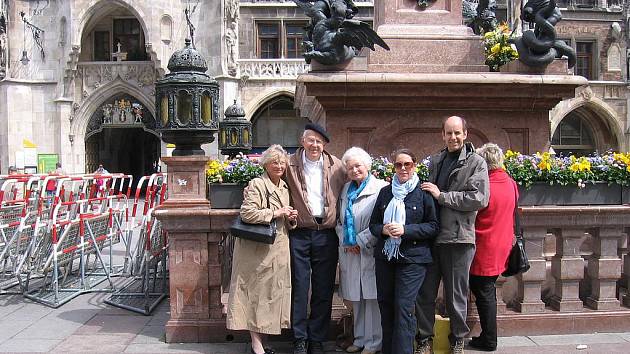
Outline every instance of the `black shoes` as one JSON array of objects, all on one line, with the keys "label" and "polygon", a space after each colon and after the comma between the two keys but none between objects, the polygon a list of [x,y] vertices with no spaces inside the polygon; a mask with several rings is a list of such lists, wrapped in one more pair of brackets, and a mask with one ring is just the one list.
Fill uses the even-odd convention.
[{"label": "black shoes", "polygon": [[306,341],[304,340],[297,340],[295,341],[294,342],[294,347],[293,354],[308,354],[307,352],[307,348]]},{"label": "black shoes", "polygon": [[323,346],[322,342],[319,342],[311,341],[309,344],[310,353],[308,354],[324,354]]},{"label": "black shoes", "polygon": [[489,344],[479,337],[474,337],[469,341],[468,345],[473,348],[478,350],[485,351],[496,351],[497,347]]}]

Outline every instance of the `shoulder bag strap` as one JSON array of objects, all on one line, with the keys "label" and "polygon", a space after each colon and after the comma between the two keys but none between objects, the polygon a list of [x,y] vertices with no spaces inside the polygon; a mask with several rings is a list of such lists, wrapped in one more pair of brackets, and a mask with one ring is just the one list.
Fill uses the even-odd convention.
[{"label": "shoulder bag strap", "polygon": [[514,185],[515,202],[514,211],[514,232],[515,238],[522,238],[522,233],[520,223],[520,217],[518,211],[518,199],[517,188],[515,184]]}]

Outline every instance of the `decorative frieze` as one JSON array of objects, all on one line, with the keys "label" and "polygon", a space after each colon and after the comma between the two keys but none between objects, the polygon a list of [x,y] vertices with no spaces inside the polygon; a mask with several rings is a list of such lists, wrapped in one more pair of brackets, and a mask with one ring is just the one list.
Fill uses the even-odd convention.
[{"label": "decorative frieze", "polygon": [[243,59],[239,60],[240,72],[241,76],[248,76],[249,80],[266,79],[288,79],[295,80],[299,74],[306,73],[310,70],[310,65],[305,63],[303,59]]}]

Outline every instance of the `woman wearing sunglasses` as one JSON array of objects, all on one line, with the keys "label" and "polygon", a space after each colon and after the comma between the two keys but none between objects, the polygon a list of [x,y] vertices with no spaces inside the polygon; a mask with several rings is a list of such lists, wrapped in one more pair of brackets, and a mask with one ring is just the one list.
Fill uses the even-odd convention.
[{"label": "woman wearing sunglasses", "polygon": [[370,232],[379,239],[374,251],[378,302],[380,310],[383,335],[382,346],[382,354],[413,354],[413,343],[416,330],[415,301],[425,276],[427,264],[432,262],[430,247],[431,240],[437,235],[439,228],[434,201],[430,194],[421,190],[416,168],[417,159],[409,149],[399,149],[393,155],[395,174],[391,184],[380,190],[370,219]]}]

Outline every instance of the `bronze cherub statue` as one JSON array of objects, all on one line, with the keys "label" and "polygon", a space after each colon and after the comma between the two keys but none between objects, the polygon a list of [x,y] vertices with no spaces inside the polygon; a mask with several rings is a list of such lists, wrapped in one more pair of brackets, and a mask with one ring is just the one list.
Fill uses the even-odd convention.
[{"label": "bronze cherub statue", "polygon": [[367,23],[352,19],[358,11],[352,0],[293,0],[305,13],[311,20],[307,30],[307,39],[303,43],[305,50],[304,56],[308,64],[312,59],[324,65],[333,65],[343,63],[355,57],[364,46],[374,50],[375,44],[389,50],[388,46],[377,33],[373,31]]}]

